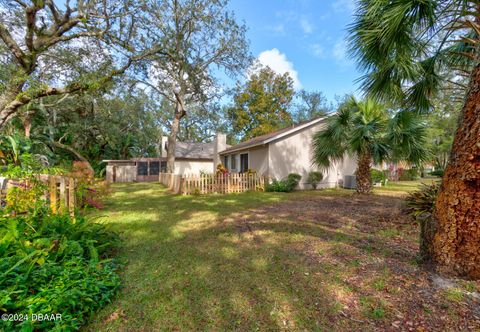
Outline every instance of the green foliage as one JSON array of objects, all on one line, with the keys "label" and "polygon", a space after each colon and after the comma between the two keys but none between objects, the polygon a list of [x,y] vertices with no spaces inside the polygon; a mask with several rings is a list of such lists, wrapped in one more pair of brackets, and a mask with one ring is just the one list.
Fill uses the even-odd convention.
[{"label": "green foliage", "polygon": [[430,185],[423,184],[418,191],[413,192],[408,195],[406,199],[406,203],[408,211],[413,218],[418,221],[420,228],[419,240],[420,248],[420,259],[423,261],[430,261],[433,257],[433,241],[437,228],[435,220],[432,216],[435,208],[435,204],[440,188],[440,183],[434,183]]},{"label": "green foliage", "polygon": [[332,111],[333,106],[328,103],[327,99],[324,94],[320,91],[311,91],[301,90],[297,95],[299,100],[296,104],[293,114],[295,122],[301,122],[310,120],[319,117],[325,116]]},{"label": "green foliage", "polygon": [[410,214],[414,217],[424,213],[432,214],[434,209],[436,199],[440,188],[440,184],[435,183],[430,185],[424,184],[421,185],[420,189],[409,194],[406,199],[406,203]]},{"label": "green foliage", "polygon": [[[412,0],[391,2],[380,0],[360,1],[354,21],[350,28],[351,53],[357,58],[361,68],[365,70],[366,74],[363,78],[363,86],[371,95],[384,100],[394,100],[407,109],[426,111],[432,107],[430,98],[438,89],[442,78],[438,73],[439,66],[447,64],[442,48],[449,48],[450,43],[443,43],[431,37],[438,34],[439,38],[453,38],[453,34],[445,33],[449,26],[444,20],[455,21],[455,11],[446,10],[440,5],[441,1],[434,0],[418,1]],[[454,1],[444,1],[459,9],[462,5],[453,5]],[[430,44],[437,43],[431,48],[425,46]],[[448,14],[448,18],[440,17]],[[457,41],[463,39],[455,37]]]},{"label": "green foliage", "polygon": [[316,189],[318,185],[323,179],[323,172],[313,171],[308,174],[308,182],[312,185],[313,189]]},{"label": "green foliage", "polygon": [[284,179],[279,181],[275,179],[269,184],[267,184],[265,190],[268,192],[290,192],[294,190],[298,184],[301,178],[301,175],[295,173],[291,173]]},{"label": "green foliage", "polygon": [[44,202],[40,199],[44,192],[45,186],[38,182],[31,182],[23,181],[25,182],[20,182],[18,186],[10,188],[7,193],[6,198],[6,205],[7,211],[11,211],[15,213],[31,213],[40,208],[44,205]]},{"label": "green foliage", "polygon": [[425,124],[411,112],[398,112],[391,116],[386,106],[376,102],[372,99],[367,99],[363,101],[357,101],[354,97],[350,97],[340,105],[337,114],[329,117],[326,128],[318,132],[314,137],[314,161],[318,166],[326,169],[330,167],[331,163],[343,161],[346,155],[356,156],[367,155],[377,164],[388,160],[394,161],[405,160],[415,163],[419,163],[428,159],[429,155],[425,147],[426,143]]},{"label": "green foliage", "polygon": [[78,217],[74,220],[67,216],[50,216],[43,210],[37,210],[36,213],[12,218],[0,217],[0,311],[12,314],[48,314],[57,313],[62,314],[62,320],[37,322],[29,321],[20,322],[0,321],[1,330],[12,331],[21,329],[30,330],[70,330],[77,329],[83,325],[92,313],[109,302],[120,285],[120,280],[117,273],[119,266],[118,261],[110,259],[119,242],[118,235],[107,230],[103,225],[88,222],[85,218]]},{"label": "green foliage", "polygon": [[3,164],[10,165],[20,165],[22,156],[31,153],[32,149],[33,143],[30,139],[25,138],[24,136],[20,135],[18,131],[16,131],[10,135],[0,135],[0,160]]},{"label": "green foliage", "polygon": [[448,84],[449,91],[440,91],[439,95],[433,100],[434,108],[428,115],[426,119],[428,125],[427,134],[427,141],[433,157],[433,163],[436,168],[444,169],[447,165],[448,160],[458,122],[459,112],[462,106],[462,99],[458,98],[452,98],[452,94],[450,89],[454,88],[454,84]]},{"label": "green foliage", "polygon": [[410,169],[399,169],[399,180],[402,181],[411,181],[418,180],[420,177],[420,171],[416,168],[412,168]]},{"label": "green foliage", "polygon": [[258,136],[269,133],[292,123],[292,119],[288,109],[294,95],[293,81],[287,73],[280,75],[275,73],[268,66],[252,74],[244,86],[238,85],[234,93],[234,105],[228,111],[228,116],[232,124],[233,133],[242,140],[246,140]]},{"label": "green foliage", "polygon": [[375,169],[371,169],[371,178],[373,183],[380,183],[383,185],[385,185],[387,178],[387,177],[384,171],[379,170]]},{"label": "green foliage", "polygon": [[430,175],[439,177],[443,177],[444,173],[444,170],[442,169],[435,169],[434,171],[430,172]]}]

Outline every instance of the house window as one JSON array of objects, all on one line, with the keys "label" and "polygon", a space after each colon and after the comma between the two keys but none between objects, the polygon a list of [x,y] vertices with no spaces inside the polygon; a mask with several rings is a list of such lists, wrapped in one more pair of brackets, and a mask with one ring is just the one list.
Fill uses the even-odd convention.
[{"label": "house window", "polygon": [[148,162],[138,162],[137,165],[137,175],[142,176],[147,176],[148,174]]},{"label": "house window", "polygon": [[229,156],[224,156],[224,167],[227,169],[229,169],[228,160]]},{"label": "house window", "polygon": [[160,163],[158,161],[154,161],[149,163],[149,175],[159,175],[160,167]]},{"label": "house window", "polygon": [[241,154],[240,157],[240,172],[243,173],[248,171],[248,153],[244,154]]},{"label": "house window", "polygon": [[231,168],[232,170],[236,170],[236,155],[231,155]]}]

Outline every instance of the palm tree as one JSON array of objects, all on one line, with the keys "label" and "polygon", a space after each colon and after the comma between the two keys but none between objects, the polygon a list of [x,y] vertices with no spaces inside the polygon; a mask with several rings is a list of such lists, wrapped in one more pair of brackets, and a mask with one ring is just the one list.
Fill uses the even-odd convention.
[{"label": "palm tree", "polygon": [[[457,87],[456,91],[448,91],[452,97],[463,97],[463,105],[449,159],[435,205],[433,217],[437,229],[433,243],[433,258],[441,271],[472,278],[480,278],[480,90],[480,3],[476,0],[401,0],[395,1],[373,0],[359,0],[354,22],[350,28],[350,46],[352,55],[358,59],[359,66],[366,74],[362,79],[363,87],[368,94],[382,100],[396,101],[403,109],[415,112],[429,112],[432,108],[432,102],[437,93],[449,83]],[[465,86],[458,77],[462,77],[469,83]]]},{"label": "palm tree", "polygon": [[348,155],[358,159],[356,174],[356,188],[358,193],[369,193],[372,187],[371,180],[371,169],[372,163],[381,163],[388,160],[393,161],[405,160],[417,164],[429,157],[425,148],[426,144],[426,129],[423,122],[411,113],[399,112],[392,116],[387,112],[387,108],[382,104],[376,102],[372,99],[367,99],[363,101],[357,101],[354,97],[350,97],[341,104],[337,113],[329,118],[325,129],[318,132],[314,137],[313,143],[314,151],[314,162],[321,168],[328,169],[332,163],[342,161]]}]

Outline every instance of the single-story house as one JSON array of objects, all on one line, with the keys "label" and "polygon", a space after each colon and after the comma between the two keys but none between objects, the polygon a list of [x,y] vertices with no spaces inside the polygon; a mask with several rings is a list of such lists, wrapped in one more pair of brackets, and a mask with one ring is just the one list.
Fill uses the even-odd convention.
[{"label": "single-story house", "polygon": [[[325,126],[325,118],[318,118],[285,128],[230,146],[226,144],[226,135],[221,133],[217,134],[212,143],[177,142],[175,150],[175,174],[197,174],[201,172],[212,173],[216,171],[216,167],[220,162],[232,173],[243,173],[250,169],[261,175],[277,179],[283,179],[290,173],[297,173],[303,176],[299,184],[299,189],[309,189],[308,176],[309,172],[319,170],[313,163],[313,152],[312,143],[314,134]],[[136,158],[128,160],[107,160],[107,181],[113,182],[158,181],[159,172],[166,172],[167,137],[163,137],[162,142],[161,158]],[[346,157],[342,163],[332,165],[330,169],[322,171],[324,178],[318,187],[334,187],[343,184],[344,177],[353,175],[356,168],[356,160]]]},{"label": "single-story house", "polygon": [[[126,160],[103,160],[107,163],[106,170],[106,180],[109,182],[155,182],[159,180],[159,172],[167,172],[167,137],[162,137],[161,157],[153,158],[134,158]],[[201,172],[211,173],[214,168],[214,146],[215,142],[208,143],[186,142],[178,142],[177,140],[175,150],[175,174],[198,174]]]},{"label": "single-story house", "polygon": [[[249,169],[253,170],[262,175],[277,179],[283,179],[290,173],[299,173],[302,177],[299,184],[300,189],[308,189],[312,187],[308,182],[308,172],[319,170],[313,163],[313,150],[312,143],[314,135],[325,126],[325,118],[317,118],[297,125],[285,128],[245,141],[233,146],[220,150],[219,154],[221,162],[232,172],[245,172]],[[353,175],[356,169],[356,160],[346,157],[342,163],[333,165],[327,171],[322,171],[324,178],[318,187],[334,187],[338,185],[342,185],[344,177]]]}]

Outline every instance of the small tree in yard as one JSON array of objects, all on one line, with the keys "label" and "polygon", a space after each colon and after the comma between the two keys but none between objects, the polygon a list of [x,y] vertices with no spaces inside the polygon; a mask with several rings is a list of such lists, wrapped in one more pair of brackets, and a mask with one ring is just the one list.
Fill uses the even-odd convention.
[{"label": "small tree in yard", "polygon": [[356,173],[356,188],[358,193],[368,193],[372,190],[371,173],[372,162],[379,163],[389,160],[404,160],[414,163],[418,163],[428,158],[428,154],[425,148],[426,129],[422,121],[411,113],[403,112],[398,112],[394,116],[390,116],[385,106],[370,99],[363,101],[357,101],[354,97],[350,97],[340,106],[337,113],[329,118],[325,129],[318,132],[314,137],[314,162],[320,167],[328,169],[333,162],[341,162],[348,155],[357,158],[358,162]]}]

